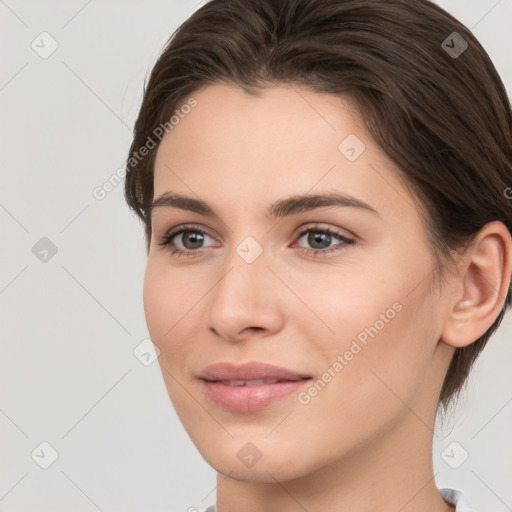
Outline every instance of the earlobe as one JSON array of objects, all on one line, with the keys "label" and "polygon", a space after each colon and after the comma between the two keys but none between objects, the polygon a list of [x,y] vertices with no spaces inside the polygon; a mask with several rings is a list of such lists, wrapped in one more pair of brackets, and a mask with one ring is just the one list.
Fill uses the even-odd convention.
[{"label": "earlobe", "polygon": [[503,223],[495,221],[485,225],[480,231],[471,246],[461,258],[460,286],[454,287],[460,291],[453,299],[441,336],[442,341],[455,347],[463,347],[469,345],[481,337],[493,324],[503,307],[510,285],[512,266],[512,241],[510,233]]}]

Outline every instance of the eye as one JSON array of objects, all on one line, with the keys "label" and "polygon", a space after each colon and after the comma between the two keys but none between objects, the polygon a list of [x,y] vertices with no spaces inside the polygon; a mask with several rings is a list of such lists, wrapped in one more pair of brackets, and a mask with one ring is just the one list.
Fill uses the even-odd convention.
[{"label": "eye", "polygon": [[158,244],[158,245],[167,247],[170,253],[176,255],[196,255],[202,253],[199,249],[203,248],[202,245],[207,238],[211,238],[207,233],[195,227],[182,226],[170,230],[164,234]]},{"label": "eye", "polygon": [[[179,226],[166,232],[156,244],[166,247],[169,251],[171,255],[197,256],[203,253],[202,249],[209,246],[202,245],[209,238],[213,240],[206,232],[194,226]],[[298,241],[304,238],[307,244],[309,244],[312,248],[305,247],[299,243],[298,247],[307,254],[319,255],[341,250],[348,245],[355,243],[355,240],[347,237],[343,234],[327,227],[323,227],[316,225],[303,228],[298,235]],[[336,245],[331,245],[334,240],[340,241]]]},{"label": "eye", "polygon": [[[299,241],[304,238],[307,244],[309,244],[312,248],[305,247],[299,244],[299,247],[302,247],[303,252],[310,254],[323,254],[341,250],[346,246],[354,243],[356,240],[346,237],[343,233],[324,227],[318,226],[312,226],[302,229],[299,233]],[[337,239],[341,242],[334,245],[330,244]]]}]

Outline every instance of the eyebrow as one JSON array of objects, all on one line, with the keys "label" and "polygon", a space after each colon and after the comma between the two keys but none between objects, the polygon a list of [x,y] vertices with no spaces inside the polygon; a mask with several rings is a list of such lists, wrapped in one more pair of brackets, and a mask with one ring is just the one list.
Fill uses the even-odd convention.
[{"label": "eyebrow", "polygon": [[[356,198],[346,194],[335,192],[330,193],[310,195],[296,195],[285,199],[279,200],[272,204],[267,210],[266,215],[271,218],[282,217],[313,210],[318,208],[331,206],[356,208],[368,211],[380,216],[378,212],[368,204]],[[161,208],[177,208],[197,213],[209,217],[218,216],[213,208],[206,202],[195,198],[189,197],[173,192],[166,192],[153,201],[150,208],[150,216],[154,210]]]}]

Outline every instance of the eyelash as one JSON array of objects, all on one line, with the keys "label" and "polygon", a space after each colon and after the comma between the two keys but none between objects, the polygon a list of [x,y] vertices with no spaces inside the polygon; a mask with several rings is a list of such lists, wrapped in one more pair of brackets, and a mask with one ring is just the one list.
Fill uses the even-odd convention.
[{"label": "eyelash", "polygon": [[[355,240],[349,238],[329,228],[322,228],[319,226],[310,226],[300,230],[297,235],[297,240],[300,240],[306,233],[313,232],[328,234],[340,239],[343,242],[327,249],[316,249],[300,248],[301,252],[312,255],[324,255],[331,252],[342,250],[344,246],[354,244]],[[184,233],[195,233],[210,236],[206,232],[201,230],[194,226],[183,226],[178,228],[173,228],[165,233],[157,244],[164,247],[167,247],[171,255],[180,256],[197,256],[207,251],[204,250],[191,250],[185,251],[175,248],[171,249],[172,242],[175,237]],[[341,245],[341,248],[335,248]]]}]

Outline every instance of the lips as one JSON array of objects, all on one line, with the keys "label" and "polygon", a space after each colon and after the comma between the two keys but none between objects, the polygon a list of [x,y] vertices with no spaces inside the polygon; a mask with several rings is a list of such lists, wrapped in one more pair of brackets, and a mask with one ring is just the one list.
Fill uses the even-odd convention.
[{"label": "lips", "polygon": [[237,365],[232,363],[224,362],[209,365],[199,374],[199,378],[212,382],[217,381],[246,382],[262,380],[266,383],[274,383],[278,381],[295,381],[310,377],[309,375],[293,371],[286,368],[264,363],[252,362]]},{"label": "lips", "polygon": [[208,366],[198,376],[202,381],[205,395],[212,403],[226,410],[240,412],[251,412],[265,408],[272,403],[289,395],[294,392],[298,392],[311,378],[311,376],[281,367],[263,363],[252,362],[239,365],[223,362]]},{"label": "lips", "polygon": [[216,381],[222,384],[234,386],[250,386],[266,384],[274,384],[278,382],[285,382],[281,380],[269,378],[270,379],[247,380],[226,380]]}]

